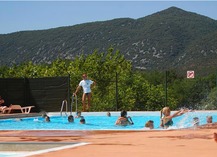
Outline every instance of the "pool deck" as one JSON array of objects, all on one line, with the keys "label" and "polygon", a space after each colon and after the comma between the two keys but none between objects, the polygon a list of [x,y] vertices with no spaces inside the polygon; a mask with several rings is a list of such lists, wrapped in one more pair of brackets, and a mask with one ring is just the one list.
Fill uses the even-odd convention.
[{"label": "pool deck", "polygon": [[213,133],[217,131],[217,123],[211,127],[199,129],[168,130],[166,131],[108,131],[65,131],[61,130],[45,131],[0,131],[0,138],[1,142],[59,142],[85,142],[89,143],[88,145],[56,151],[52,151],[47,153],[36,155],[32,155],[35,157],[45,157],[49,156],[56,157],[68,157],[74,155],[77,157],[91,157],[89,156],[98,157],[133,157],[142,157],[146,156],[153,157],[166,157],[170,156],[183,157],[189,156],[202,157],[216,157],[217,151],[217,144],[213,137]]},{"label": "pool deck", "polygon": [[77,147],[54,151],[49,152],[32,156],[37,157],[67,157],[71,156],[82,157],[133,157],[142,157],[146,156],[151,157],[168,157],[172,156],[179,157],[184,157],[188,156],[195,157],[216,157],[217,151],[217,143],[214,139],[213,133],[217,131],[217,123],[213,123],[212,125],[207,126],[203,126],[199,128],[195,128],[176,130],[152,130],[130,131],[84,131],[62,130],[56,130],[48,131],[44,130],[34,131],[0,131],[0,138],[1,142],[58,142],[77,142],[75,143],[85,142],[90,144]]}]

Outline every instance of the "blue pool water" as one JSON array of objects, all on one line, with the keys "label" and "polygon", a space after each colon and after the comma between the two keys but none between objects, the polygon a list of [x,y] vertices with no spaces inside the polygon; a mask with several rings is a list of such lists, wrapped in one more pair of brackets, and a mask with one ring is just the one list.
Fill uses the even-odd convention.
[{"label": "blue pool water", "polygon": [[[154,129],[162,129],[159,127],[160,123],[160,112],[128,112],[128,116],[132,116],[131,117],[135,125],[129,126],[116,126],[115,123],[116,119],[120,116],[120,112],[111,112],[111,117],[107,117],[105,112],[89,112],[81,114],[84,116],[87,124],[79,124],[79,118],[75,118],[75,123],[69,123],[67,119],[67,115],[64,114],[60,117],[60,113],[47,113],[50,117],[51,122],[44,122],[44,119],[42,117],[30,118],[24,118],[20,121],[15,119],[0,120],[0,130],[143,130],[145,123],[149,120],[154,120]],[[198,117],[200,121],[200,125],[206,124],[206,116],[213,116],[213,122],[217,122],[217,111],[196,111],[194,112],[189,112],[179,117],[173,118],[174,125],[169,129],[175,129],[191,127],[193,126],[193,118]],[[73,111],[72,115],[75,116],[75,114]]]}]

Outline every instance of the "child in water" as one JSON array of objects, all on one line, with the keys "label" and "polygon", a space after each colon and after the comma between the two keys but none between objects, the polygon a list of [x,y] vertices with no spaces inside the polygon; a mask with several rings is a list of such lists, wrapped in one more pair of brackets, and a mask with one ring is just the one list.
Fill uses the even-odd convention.
[{"label": "child in water", "polygon": [[69,115],[68,118],[68,122],[73,123],[74,122],[74,118],[73,115]]},{"label": "child in water", "polygon": [[212,116],[207,116],[206,118],[207,124],[211,124],[212,122]]},{"label": "child in water", "polygon": [[145,127],[146,128],[150,129],[154,129],[154,121],[150,120],[146,122]]},{"label": "child in water", "polygon": [[82,116],[81,115],[80,124],[86,124],[85,118]]},{"label": "child in water", "polygon": [[199,126],[199,118],[198,117],[194,117],[193,120],[193,126],[195,127]]},{"label": "child in water", "polygon": [[47,114],[45,117],[45,122],[50,122],[50,118]]},{"label": "child in water", "polygon": [[187,109],[182,109],[178,111],[171,115],[171,111],[169,107],[164,107],[161,111],[161,122],[160,126],[163,128],[167,129],[168,127],[173,125],[173,123],[172,119],[176,117],[180,116],[187,112],[189,112],[189,110]]}]

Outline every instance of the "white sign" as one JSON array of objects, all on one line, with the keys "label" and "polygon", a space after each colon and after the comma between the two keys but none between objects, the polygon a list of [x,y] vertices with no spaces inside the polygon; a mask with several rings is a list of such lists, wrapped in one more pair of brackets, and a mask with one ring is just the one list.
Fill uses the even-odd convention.
[{"label": "white sign", "polygon": [[195,71],[187,71],[187,78],[194,78],[194,74],[195,76],[194,72]]}]

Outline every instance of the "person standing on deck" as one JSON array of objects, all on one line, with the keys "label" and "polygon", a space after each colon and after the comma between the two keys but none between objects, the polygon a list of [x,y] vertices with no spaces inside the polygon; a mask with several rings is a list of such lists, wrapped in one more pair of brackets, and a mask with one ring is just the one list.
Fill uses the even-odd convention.
[{"label": "person standing on deck", "polygon": [[83,74],[82,76],[83,80],[82,79],[76,89],[76,91],[72,94],[75,96],[76,96],[78,91],[79,91],[81,87],[83,88],[82,103],[83,107],[83,111],[86,111],[86,99],[88,100],[87,109],[89,111],[91,103],[91,87],[96,85],[96,83],[94,81],[90,80],[87,78],[87,74]]}]

